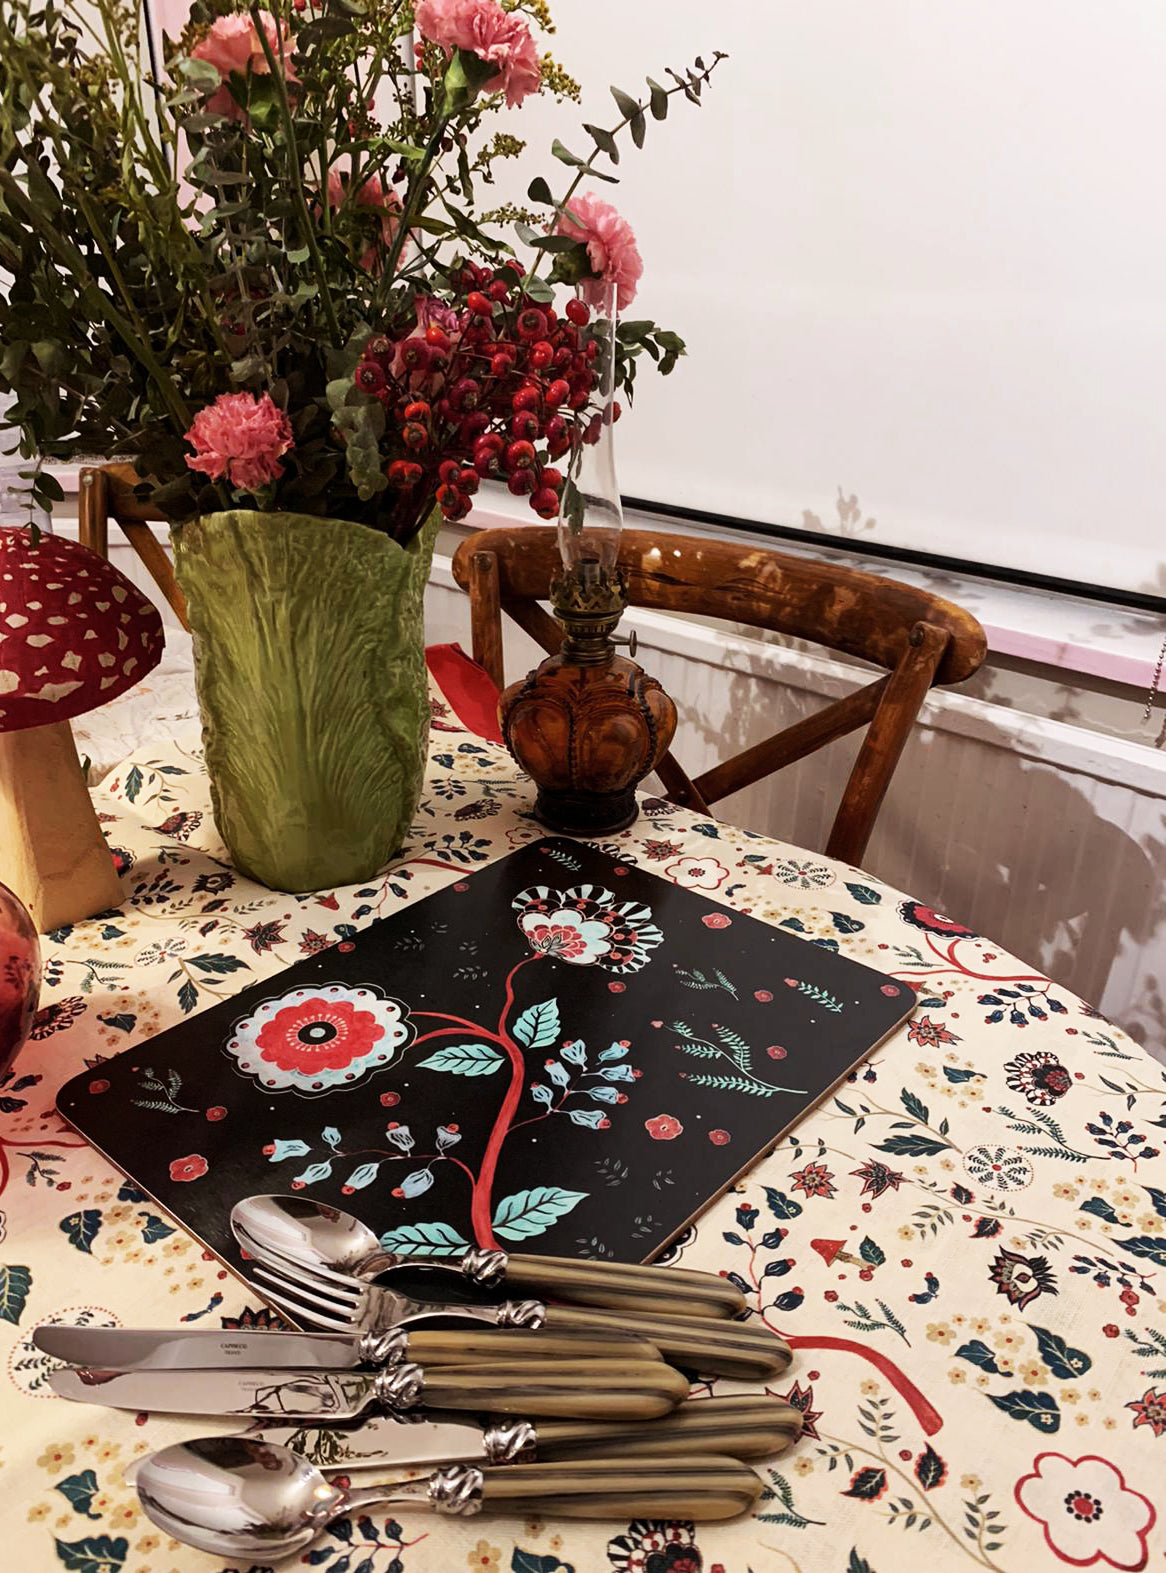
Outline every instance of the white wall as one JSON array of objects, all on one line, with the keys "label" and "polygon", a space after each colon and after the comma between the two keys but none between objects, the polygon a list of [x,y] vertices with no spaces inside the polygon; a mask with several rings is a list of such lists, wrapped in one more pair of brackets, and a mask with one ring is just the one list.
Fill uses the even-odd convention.
[{"label": "white wall", "polygon": [[718,47],[728,52],[699,111],[679,98],[638,154],[626,141],[619,186],[595,187],[627,215],[639,235],[647,272],[632,314],[658,318],[689,339],[690,356],[667,382],[645,375],[633,418],[621,428],[621,484],[630,495],[795,526],[807,510],[834,529],[836,489],[862,497],[870,539],[1099,583],[1166,594],[1159,502],[1166,483],[1161,413],[1166,401],[1166,210],[1159,198],[1166,131],[1166,7],[1147,0],[983,0],[974,6],[923,0],[824,0],[812,5],[743,0],[712,8],[701,0],[578,0],[556,6],[555,54],[585,82],[583,110],[527,104],[511,120],[532,145],[523,173],[558,168],[545,154],[553,132],[582,155],[591,149],[579,120],[610,126],[618,117],[607,84],[631,90]]}]

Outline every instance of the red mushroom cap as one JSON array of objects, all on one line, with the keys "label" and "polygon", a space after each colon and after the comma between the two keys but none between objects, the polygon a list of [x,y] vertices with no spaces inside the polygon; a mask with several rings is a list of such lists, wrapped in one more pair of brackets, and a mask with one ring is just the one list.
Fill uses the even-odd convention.
[{"label": "red mushroom cap", "polygon": [[165,641],[158,611],[124,575],[91,550],[63,537],[43,533],[35,545],[29,528],[0,528],[0,732],[12,732],[71,719],[116,698],[158,664]]},{"label": "red mushroom cap", "polygon": [[820,1255],[827,1266],[830,1266],[842,1250],[846,1241],[840,1240],[812,1239],[810,1243],[812,1249]]}]

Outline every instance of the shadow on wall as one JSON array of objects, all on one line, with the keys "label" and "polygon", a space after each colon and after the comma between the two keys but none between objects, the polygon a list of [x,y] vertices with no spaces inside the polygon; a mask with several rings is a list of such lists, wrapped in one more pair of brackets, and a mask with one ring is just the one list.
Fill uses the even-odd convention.
[{"label": "shadow on wall", "polygon": [[[870,872],[977,930],[1106,1013],[1160,1058],[1166,1059],[1166,982],[1154,959],[1166,956],[1166,803],[1086,775],[1069,774],[1018,751],[1016,734],[985,722],[981,709],[971,735],[959,732],[959,715],[950,715],[944,729],[918,724],[900,762],[863,862]],[[642,659],[673,695],[682,694],[676,756],[694,774],[821,707],[826,696],[651,650]],[[855,734],[715,806],[719,818],[820,852],[861,739]]]}]

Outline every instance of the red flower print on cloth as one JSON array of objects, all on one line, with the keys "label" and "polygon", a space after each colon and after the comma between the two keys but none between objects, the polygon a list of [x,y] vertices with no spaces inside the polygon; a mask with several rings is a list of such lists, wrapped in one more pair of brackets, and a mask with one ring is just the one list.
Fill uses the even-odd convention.
[{"label": "red flower print on cloth", "polygon": [[625,1533],[609,1541],[607,1549],[608,1560],[612,1573],[702,1573],[704,1563],[702,1553],[695,1544],[695,1525],[689,1521],[633,1520]]},{"label": "red flower print on cloth", "polygon": [[925,1015],[911,1021],[908,1027],[908,1038],[913,1042],[927,1047],[958,1043],[961,1039],[942,1024],[933,1022]]},{"label": "red flower print on cloth", "polygon": [[919,902],[911,900],[905,900],[899,904],[899,914],[908,924],[927,932],[946,937],[975,937],[974,931]]},{"label": "red flower print on cloth", "polygon": [[801,1190],[807,1196],[831,1198],[837,1193],[832,1183],[834,1176],[823,1164],[810,1163],[791,1175],[792,1190]]},{"label": "red flower print on cloth", "polygon": [[1054,1053],[1047,1051],[1019,1054],[1005,1065],[1008,1086],[1012,1091],[1022,1094],[1030,1104],[1045,1106],[1055,1103],[1069,1091],[1072,1085],[1071,1075]]},{"label": "red flower print on cloth", "polygon": [[720,1146],[727,1145],[731,1139],[730,1133],[722,1129],[714,1129],[708,1133],[708,1138],[713,1145]]},{"label": "red flower print on cloth", "polygon": [[888,1190],[898,1191],[904,1177],[902,1172],[894,1171],[881,1161],[870,1159],[865,1162],[857,1169],[849,1173],[863,1180],[861,1195],[870,1195],[877,1199]]},{"label": "red flower print on cloth", "polygon": [[673,1116],[666,1114],[662,1114],[644,1122],[646,1130],[654,1140],[673,1140],[681,1134],[684,1128],[681,1122]]},{"label": "red flower print on cloth", "polygon": [[511,906],[518,914],[518,925],[533,952],[575,965],[596,965],[609,972],[626,973],[637,971],[647,964],[651,952],[664,941],[662,931],[653,923],[651,910],[635,902],[617,903],[613,893],[599,886],[583,885],[559,891],[543,886],[530,887],[516,896]]},{"label": "red flower print on cloth", "polygon": [[1043,1527],[1045,1542],[1059,1559],[1077,1566],[1090,1566],[1101,1561],[1117,1569],[1136,1570],[1146,1567],[1149,1554],[1146,1537],[1157,1520],[1157,1512],[1150,1499],[1126,1485],[1122,1472],[1108,1461],[1093,1454],[1073,1460],[1060,1453],[1046,1452],[1034,1458],[1032,1472],[1023,1476],[1015,1486],[1015,1498],[1024,1512]]},{"label": "red flower print on cloth", "polygon": [[170,1179],[174,1182],[190,1182],[202,1177],[208,1172],[208,1162],[202,1155],[193,1154],[172,1161],[169,1166]]},{"label": "red flower print on cloth", "polygon": [[308,1094],[319,1094],[340,1086],[351,1086],[394,1061],[401,1049],[412,1040],[415,1030],[402,1003],[370,989],[331,983],[317,988],[294,990],[260,1004],[251,1015],[237,1023],[225,1051],[236,1058],[239,1070],[275,1092],[291,1089]]},{"label": "red flower print on cloth", "polygon": [[665,867],[664,873],[682,887],[710,891],[718,888],[728,876],[729,870],[715,859],[689,856],[680,858]]},{"label": "red flower print on cloth", "polygon": [[1133,1411],[1136,1417],[1133,1422],[1133,1427],[1147,1426],[1151,1428],[1155,1437],[1161,1436],[1166,1430],[1166,1390],[1159,1392],[1150,1386],[1141,1398],[1127,1403],[1125,1407]]},{"label": "red flower print on cloth", "polygon": [[1002,1248],[990,1266],[990,1279],[996,1286],[998,1293],[1004,1295],[1010,1305],[1022,1310],[1043,1294],[1058,1295],[1055,1277],[1046,1258],[1042,1256],[1027,1257]]},{"label": "red flower print on cloth", "polygon": [[728,913],[717,912],[703,915],[701,922],[709,929],[719,930],[730,927],[732,920]]}]

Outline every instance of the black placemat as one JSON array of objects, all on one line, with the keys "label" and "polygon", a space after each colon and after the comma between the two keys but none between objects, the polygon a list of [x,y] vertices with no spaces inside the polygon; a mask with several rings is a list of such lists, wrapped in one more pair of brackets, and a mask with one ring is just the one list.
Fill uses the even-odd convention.
[{"label": "black placemat", "polygon": [[440,1256],[475,1242],[528,1251],[633,1261],[653,1257],[911,1012],[914,993],[883,974],[574,841],[558,838],[531,845],[109,1060],[64,1085],[56,1102],[62,1115],[185,1226],[232,1265],[242,1262],[227,1225],[231,1206],[245,1195],[294,1189],[357,1213],[393,1248]]}]

